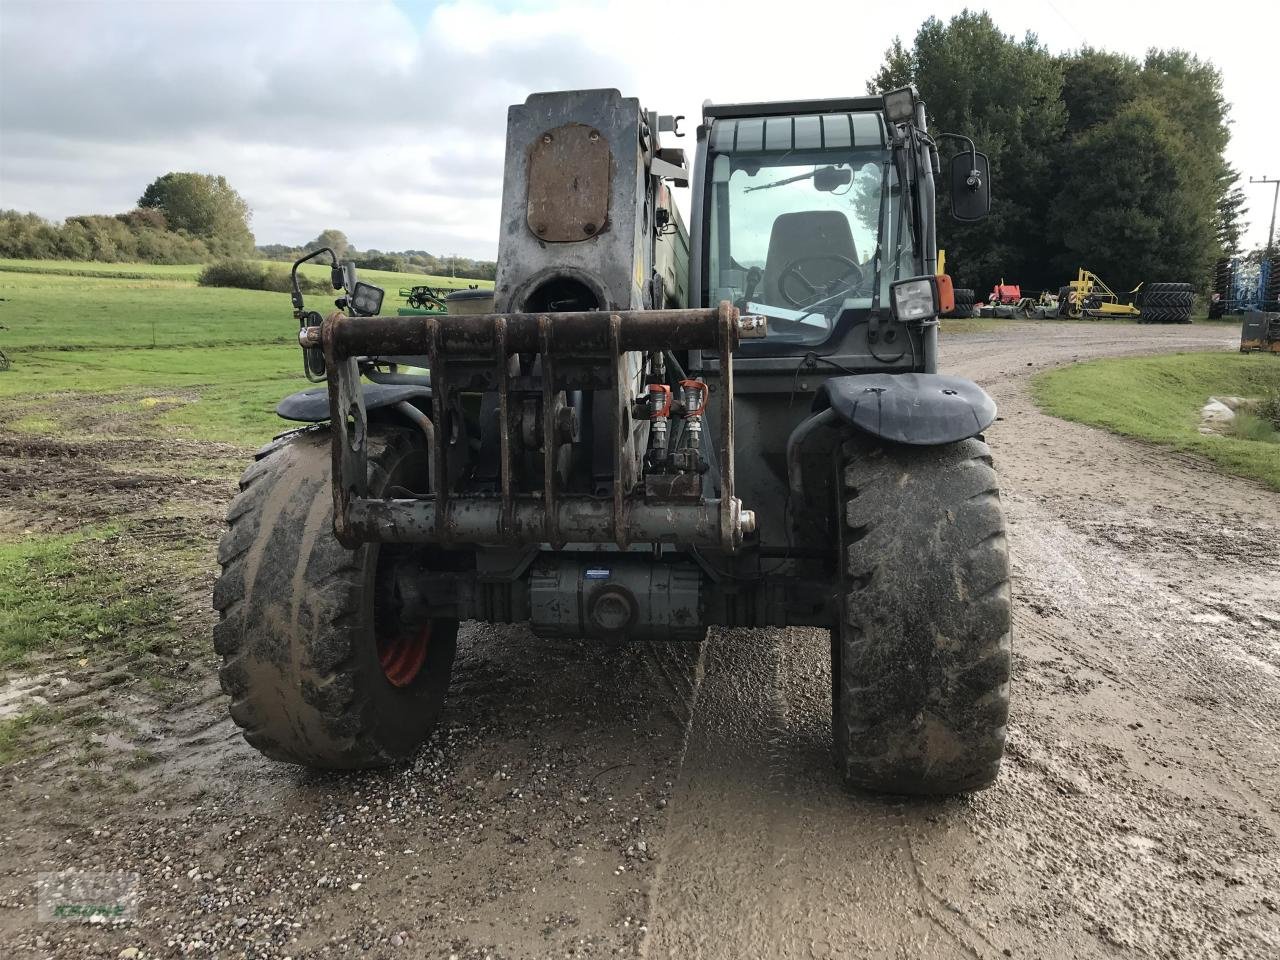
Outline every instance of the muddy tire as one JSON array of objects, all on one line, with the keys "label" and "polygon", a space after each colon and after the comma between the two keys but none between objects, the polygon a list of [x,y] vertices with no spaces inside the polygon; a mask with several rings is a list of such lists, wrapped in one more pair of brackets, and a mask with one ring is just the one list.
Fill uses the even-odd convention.
[{"label": "muddy tire", "polygon": [[[388,601],[386,573],[398,547],[368,545],[349,551],[333,537],[329,432],[313,428],[267,446],[240,480],[240,493],[231,503],[218,555],[222,570],[213,594],[220,621],[214,627],[214,647],[224,660],[219,675],[234,720],[252,746],[270,758],[319,768],[350,769],[384,765],[410,757],[430,733],[441,709],[454,658],[458,621],[439,618],[420,630],[403,630],[396,621],[393,597]],[[424,491],[428,474],[425,442],[416,430],[371,426],[368,446],[372,497],[395,486]]]},{"label": "muddy tire", "polygon": [[1004,517],[990,454],[984,442],[972,439],[937,449],[855,441],[846,442],[840,479],[841,584],[836,627],[832,632],[833,727],[836,762],[848,784],[857,788],[904,794],[949,794],[979,790],[996,780],[1004,748],[1009,702],[1011,643],[1010,571]]}]

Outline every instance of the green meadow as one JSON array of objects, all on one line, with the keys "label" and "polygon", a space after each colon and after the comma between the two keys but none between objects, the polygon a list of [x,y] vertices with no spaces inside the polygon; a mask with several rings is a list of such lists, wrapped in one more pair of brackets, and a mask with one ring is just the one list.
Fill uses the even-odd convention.
[{"label": "green meadow", "polygon": [[[0,422],[10,429],[41,433],[92,433],[103,412],[111,413],[114,433],[136,413],[137,434],[154,433],[254,445],[278,432],[283,424],[273,413],[275,403],[288,392],[306,387],[289,297],[280,293],[197,286],[200,265],[165,266],[44,261],[0,260],[0,348],[9,356],[12,368],[0,374]],[[476,281],[364,270],[359,276],[387,290],[386,311],[403,304],[397,291],[416,284],[461,287]],[[333,298],[308,293],[307,305],[323,311]],[[303,269],[320,280],[327,276],[327,267],[309,265]]]}]

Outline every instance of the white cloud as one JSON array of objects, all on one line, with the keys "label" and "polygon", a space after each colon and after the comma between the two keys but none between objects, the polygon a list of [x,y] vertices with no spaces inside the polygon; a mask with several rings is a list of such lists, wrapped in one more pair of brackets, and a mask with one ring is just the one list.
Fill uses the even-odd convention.
[{"label": "white cloud", "polygon": [[[491,257],[495,253],[505,108],[533,91],[611,85],[663,112],[685,113],[691,131],[702,102],[859,94],[895,33],[909,39],[926,15],[950,16],[963,5],[905,1],[879,7],[841,2],[531,2],[259,2],[79,3],[0,0],[0,206],[31,209],[50,217],[126,209],[151,179],[170,169],[195,169],[225,174],[254,207],[254,229],[261,242],[300,242],[331,226],[343,229],[360,245]],[[986,5],[1008,33],[1035,30],[1055,51],[1090,43],[1140,56],[1148,46],[1181,46],[1214,60],[1223,71],[1236,122],[1230,158],[1247,175],[1276,154],[1278,134],[1269,110],[1266,32],[1237,29],[1259,15],[1251,3],[1120,5],[1084,0],[1072,4],[1000,2]],[[1264,241],[1271,192],[1247,187],[1253,208],[1251,241]]]}]

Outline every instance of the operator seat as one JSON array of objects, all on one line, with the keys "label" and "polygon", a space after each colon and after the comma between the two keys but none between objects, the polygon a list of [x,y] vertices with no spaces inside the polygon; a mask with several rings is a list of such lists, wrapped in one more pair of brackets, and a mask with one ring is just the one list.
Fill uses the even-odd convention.
[{"label": "operator seat", "polygon": [[[778,216],[772,226],[760,296],[763,302],[776,306],[787,306],[788,302],[779,291],[779,279],[787,265],[798,259],[830,255],[845,257],[860,264],[847,216],[831,209],[783,213]],[[816,287],[830,282],[846,273],[848,269],[837,261],[820,261],[802,267],[805,277]],[[788,282],[788,288],[794,297],[804,289],[795,279]]]}]

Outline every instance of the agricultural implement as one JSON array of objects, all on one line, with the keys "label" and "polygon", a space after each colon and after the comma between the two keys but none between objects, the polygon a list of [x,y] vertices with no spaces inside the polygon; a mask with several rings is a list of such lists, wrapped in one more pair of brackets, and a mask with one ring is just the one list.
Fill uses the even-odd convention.
[{"label": "agricultural implement", "polygon": [[[494,313],[377,317],[382,296],[329,253],[339,309],[322,317],[293,298],[308,374],[324,385],[281,401],[280,415],[307,425],[279,436],[244,474],[220,549],[214,637],[232,715],[248,742],[270,757],[318,768],[362,768],[412,757],[443,710],[460,620],[527,623],[539,637],[586,637],[600,643],[702,640],[709,626],[814,626],[831,630],[834,756],[847,783],[872,790],[943,794],[981,789],[995,780],[1004,747],[1010,656],[1009,560],[997,480],[982,434],[995,419],[995,403],[972,382],[938,373],[938,317],[953,307],[949,277],[937,275],[935,171],[944,169],[914,88],[875,97],[704,106],[691,171],[683,150],[663,145],[682,119],[650,113],[612,89],[537,94],[509,110]],[[947,168],[954,215],[976,221],[990,209],[988,161],[969,141]],[[692,230],[686,230],[669,188],[692,184]]]},{"label": "agricultural implement", "polygon": [[1188,283],[1161,283],[1139,284],[1125,295],[1117,294],[1095,274],[1081,267],[1076,279],[1061,288],[1058,295],[1058,316],[1076,319],[1134,319],[1141,323],[1189,323],[1194,302],[1193,286]]},{"label": "agricultural implement", "polygon": [[398,295],[406,301],[407,307],[399,311],[399,315],[443,314],[447,312],[446,299],[451,291],[447,288],[442,288],[425,285],[416,285],[408,289],[401,288]]},{"label": "agricultural implement", "polygon": [[1237,314],[1249,311],[1280,311],[1280,256],[1260,259],[1225,259],[1218,261],[1215,269],[1214,288],[1210,298],[1208,313],[1210,319],[1218,319],[1228,314]]},{"label": "agricultural implement", "polygon": [[1076,279],[1059,289],[1058,300],[1060,317],[1101,319],[1112,318],[1138,319],[1142,311],[1133,303],[1141,288],[1141,283],[1127,294],[1127,298],[1123,298],[1109,287],[1095,274],[1081,267]]},{"label": "agricultural implement", "polygon": [[[995,285],[985,304],[980,306],[979,315],[983,317],[1004,319],[1040,317],[1045,318],[1046,297],[1043,293],[1038,297],[1024,296],[1019,284],[1006,284],[1003,279]],[[1056,300],[1054,304],[1056,311]]]}]

